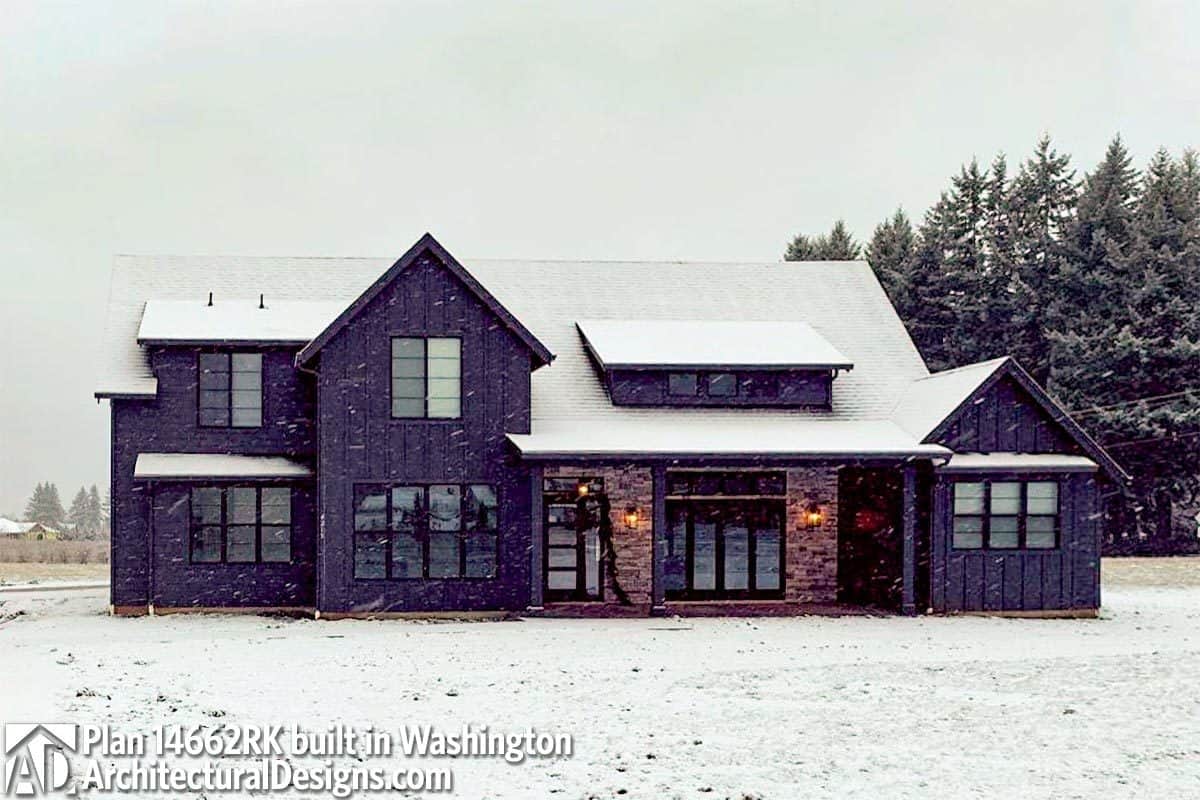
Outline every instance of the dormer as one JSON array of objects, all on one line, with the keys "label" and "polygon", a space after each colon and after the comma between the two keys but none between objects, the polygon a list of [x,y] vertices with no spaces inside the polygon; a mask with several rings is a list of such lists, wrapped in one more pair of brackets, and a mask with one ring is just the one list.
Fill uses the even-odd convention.
[{"label": "dormer", "polygon": [[852,369],[854,363],[809,325],[800,321],[617,320],[586,320],[575,323],[586,349],[600,372],[614,406],[832,408],[832,383],[840,372]]}]

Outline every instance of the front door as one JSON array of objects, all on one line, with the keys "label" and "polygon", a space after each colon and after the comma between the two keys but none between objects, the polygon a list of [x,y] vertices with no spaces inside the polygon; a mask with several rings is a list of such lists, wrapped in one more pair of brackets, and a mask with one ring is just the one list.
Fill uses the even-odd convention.
[{"label": "front door", "polygon": [[548,601],[577,601],[602,599],[602,571],[598,497],[603,491],[603,483],[596,479],[548,478],[543,496],[545,543],[545,596]]}]

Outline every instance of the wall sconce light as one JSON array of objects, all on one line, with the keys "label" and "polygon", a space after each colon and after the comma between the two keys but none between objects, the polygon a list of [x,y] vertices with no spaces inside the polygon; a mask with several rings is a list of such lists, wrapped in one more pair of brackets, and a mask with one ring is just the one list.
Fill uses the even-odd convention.
[{"label": "wall sconce light", "polygon": [[587,496],[589,492],[589,486],[585,483],[580,483],[577,487],[578,496],[582,497]]},{"label": "wall sconce light", "polygon": [[632,506],[625,509],[624,520],[627,527],[634,528],[637,526],[639,519],[639,513],[637,508]]},{"label": "wall sconce light", "polygon": [[817,527],[823,522],[824,516],[819,506],[815,503],[810,503],[804,511],[804,518],[808,527],[813,528]]}]

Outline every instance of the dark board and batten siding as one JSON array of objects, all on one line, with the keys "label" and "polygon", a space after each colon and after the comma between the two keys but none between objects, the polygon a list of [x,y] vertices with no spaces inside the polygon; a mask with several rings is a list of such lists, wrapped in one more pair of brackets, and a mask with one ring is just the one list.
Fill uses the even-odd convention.
[{"label": "dark board and batten siding", "polygon": [[[529,433],[531,350],[428,251],[402,272],[321,348],[317,365],[320,450],[321,555],[318,570],[318,610],[333,612],[368,611],[520,609],[529,604],[529,472],[518,464],[505,439],[506,433]],[[498,574],[495,579],[361,580],[353,576],[353,494],[356,483],[489,483],[498,487],[500,511]],[[454,420],[392,419],[390,402],[391,338],[397,336],[456,336],[462,339],[462,416]]]},{"label": "dark board and batten siding", "polygon": [[[175,566],[189,559],[188,519],[173,502],[171,512],[163,516],[160,500],[156,500],[155,565],[166,570],[165,574],[150,569],[150,487],[133,478],[137,455],[142,452],[221,453],[286,455],[311,464],[316,458],[315,411],[311,378],[293,368],[295,348],[256,348],[263,353],[263,426],[258,428],[201,427],[197,420],[197,352],[213,348],[175,347],[153,349],[150,359],[159,382],[156,400],[112,399],[112,506],[111,601],[114,606],[144,607],[152,602],[161,606],[196,606],[224,596],[232,600],[217,605],[236,605],[232,598],[247,597],[244,576],[215,570],[202,585],[175,572]],[[287,592],[271,592],[269,580],[260,587],[259,605],[289,605]],[[149,581],[153,573],[155,586],[152,592]]]},{"label": "dark board and batten siding", "polygon": [[[1097,473],[1042,475],[1031,473],[996,473],[985,475],[937,476],[933,489],[931,585],[931,604],[935,612],[1018,611],[1061,611],[1099,608],[1099,561],[1100,515]],[[1060,488],[1060,543],[1054,550],[956,550],[952,548],[954,480],[983,480],[1057,480]],[[938,442],[959,452],[1009,452],[1082,454],[1082,449],[1012,380],[1004,377],[963,411]]]},{"label": "dark board and batten siding", "polygon": [[1057,479],[1060,487],[1060,523],[1062,530],[1059,547],[1052,550],[956,550],[951,546],[953,523],[953,481],[942,476],[934,486],[934,516],[932,522],[932,606],[935,612],[1020,611],[1090,609],[1099,608],[1099,545],[1100,525],[1096,502],[1097,490],[1095,474],[1078,473],[1058,476],[1016,475],[988,476],[998,480]]}]

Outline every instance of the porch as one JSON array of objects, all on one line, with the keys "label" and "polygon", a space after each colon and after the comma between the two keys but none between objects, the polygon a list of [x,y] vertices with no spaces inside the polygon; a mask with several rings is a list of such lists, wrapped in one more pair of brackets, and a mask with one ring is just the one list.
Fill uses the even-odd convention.
[{"label": "porch", "polygon": [[918,468],[915,463],[697,466],[676,462],[591,465],[546,464],[532,468],[532,512],[530,612],[547,616],[752,615],[911,613],[928,599],[928,583],[918,575],[919,552],[927,549],[928,536],[918,535]]}]

